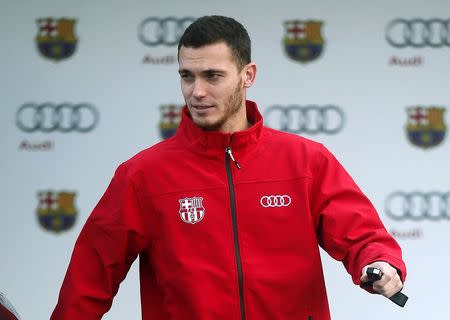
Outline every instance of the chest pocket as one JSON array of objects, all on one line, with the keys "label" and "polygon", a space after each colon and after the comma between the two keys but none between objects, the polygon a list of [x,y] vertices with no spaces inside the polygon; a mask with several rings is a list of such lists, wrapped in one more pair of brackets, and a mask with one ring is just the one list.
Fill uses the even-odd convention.
[{"label": "chest pocket", "polygon": [[278,256],[283,254],[290,255],[305,251],[305,247],[314,243],[315,235],[309,206],[307,188],[308,178],[292,180],[272,181],[241,183],[236,185],[236,213],[243,246],[259,251],[265,256],[272,254]]}]

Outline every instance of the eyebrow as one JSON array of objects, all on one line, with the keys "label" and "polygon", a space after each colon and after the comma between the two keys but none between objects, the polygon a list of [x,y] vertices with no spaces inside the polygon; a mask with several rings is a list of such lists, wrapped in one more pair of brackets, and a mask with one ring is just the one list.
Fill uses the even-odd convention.
[{"label": "eyebrow", "polygon": [[[201,74],[205,75],[214,74],[225,74],[226,72],[226,71],[218,69],[207,69],[202,71],[201,70]],[[179,74],[192,74],[192,72],[190,70],[186,69],[181,69],[177,72],[179,72]]]},{"label": "eyebrow", "polygon": [[191,73],[189,70],[185,69],[179,69],[178,73],[181,74]]}]

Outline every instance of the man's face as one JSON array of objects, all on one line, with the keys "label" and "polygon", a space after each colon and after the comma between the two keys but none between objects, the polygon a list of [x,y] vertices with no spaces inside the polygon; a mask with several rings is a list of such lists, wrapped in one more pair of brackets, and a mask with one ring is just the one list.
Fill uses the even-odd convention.
[{"label": "man's face", "polygon": [[199,48],[181,47],[179,53],[179,72],[181,79],[181,90],[193,120],[195,124],[206,130],[214,130],[226,132],[231,132],[243,129],[237,126],[247,120],[246,119],[244,88],[243,82],[245,74],[245,68],[241,71],[239,71],[230,48],[224,42],[208,45]]}]

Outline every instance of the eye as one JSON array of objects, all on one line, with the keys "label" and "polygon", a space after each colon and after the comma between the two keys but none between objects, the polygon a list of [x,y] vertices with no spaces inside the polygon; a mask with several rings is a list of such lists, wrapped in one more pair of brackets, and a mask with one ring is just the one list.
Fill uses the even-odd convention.
[{"label": "eye", "polygon": [[186,82],[190,82],[193,81],[193,75],[188,73],[181,73],[180,76],[182,80]]},{"label": "eye", "polygon": [[207,76],[208,80],[213,81],[215,81],[220,80],[218,79],[222,76],[218,73],[208,73]]}]

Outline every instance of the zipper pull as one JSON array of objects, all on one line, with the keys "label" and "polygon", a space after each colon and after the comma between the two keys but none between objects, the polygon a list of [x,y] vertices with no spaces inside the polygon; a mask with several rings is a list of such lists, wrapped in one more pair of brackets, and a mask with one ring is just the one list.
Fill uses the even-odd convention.
[{"label": "zipper pull", "polygon": [[236,161],[232,153],[231,147],[228,147],[225,149],[225,153],[228,154],[231,159],[234,163],[236,165],[237,169],[241,169],[241,168],[240,164]]}]

